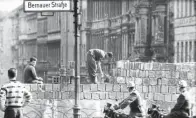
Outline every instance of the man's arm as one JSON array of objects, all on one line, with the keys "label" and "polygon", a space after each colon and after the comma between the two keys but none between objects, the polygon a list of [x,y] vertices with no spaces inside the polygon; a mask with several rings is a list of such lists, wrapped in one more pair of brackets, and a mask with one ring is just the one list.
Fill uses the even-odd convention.
[{"label": "man's arm", "polygon": [[125,99],[121,102],[119,104],[117,107],[117,109],[123,109],[127,107],[129,105],[135,100],[137,99],[137,95],[134,93],[131,94]]},{"label": "man's arm", "polygon": [[174,111],[177,110],[181,108],[185,101],[185,96],[181,95],[180,95],[177,100],[177,102],[173,109],[170,111]]},{"label": "man's arm", "polygon": [[43,80],[41,79],[37,76],[36,71],[34,67],[31,67],[32,75],[33,79],[36,80]]},{"label": "man's arm", "polygon": [[1,111],[5,111],[5,107],[6,95],[6,90],[3,88],[1,88],[0,93],[0,109]]}]

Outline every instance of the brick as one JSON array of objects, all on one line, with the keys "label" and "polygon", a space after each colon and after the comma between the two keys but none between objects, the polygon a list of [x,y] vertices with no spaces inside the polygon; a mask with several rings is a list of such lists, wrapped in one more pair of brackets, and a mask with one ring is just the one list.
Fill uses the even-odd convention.
[{"label": "brick", "polygon": [[105,100],[106,98],[106,93],[104,92],[100,92],[100,98],[101,100]]},{"label": "brick", "polygon": [[120,60],[121,61],[117,61],[116,64],[116,68],[124,68],[124,61]]},{"label": "brick", "polygon": [[144,78],[143,81],[143,85],[150,85],[150,81],[149,78]]},{"label": "brick", "polygon": [[53,84],[53,91],[60,91],[60,84]]},{"label": "brick", "polygon": [[156,87],[156,92],[159,93],[161,92],[161,86],[159,85],[157,86]]},{"label": "brick", "polygon": [[126,79],[126,83],[130,82],[128,81],[133,81],[134,83],[135,79],[132,77],[127,77]]},{"label": "brick", "polygon": [[167,102],[171,102],[172,100],[172,95],[170,94],[165,94],[164,96],[165,98],[163,99]]},{"label": "brick", "polygon": [[99,100],[99,93],[92,93],[92,99],[95,100]]},{"label": "brick", "polygon": [[38,92],[37,95],[37,99],[44,99],[44,92]]},{"label": "brick", "polygon": [[106,91],[113,91],[113,84],[106,84]]},{"label": "brick", "polygon": [[176,71],[175,76],[176,79],[179,79],[180,75],[180,74],[181,73]]},{"label": "brick", "polygon": [[117,71],[116,76],[121,76],[121,68],[117,68]]},{"label": "brick", "polygon": [[84,85],[80,84],[80,92],[83,92],[83,86]]},{"label": "brick", "polygon": [[155,77],[158,78],[162,77],[162,71],[156,70],[155,73]]},{"label": "brick", "polygon": [[37,85],[38,84],[30,84],[31,88],[30,86],[31,90],[32,91],[37,91],[38,90]]},{"label": "brick", "polygon": [[127,85],[123,84],[121,84],[120,87],[121,88],[120,91],[123,92],[128,92]]},{"label": "brick", "polygon": [[133,62],[129,62],[129,69],[134,69],[134,63]]},{"label": "brick", "polygon": [[83,84],[83,91],[85,92],[89,92],[91,88],[91,85],[89,84]]},{"label": "brick", "polygon": [[106,89],[105,88],[105,84],[98,84],[98,91],[105,91]]},{"label": "brick", "polygon": [[149,90],[148,86],[144,86],[142,87],[143,91],[141,92],[146,93],[150,92],[149,91],[148,88]]},{"label": "brick", "polygon": [[149,81],[149,85],[157,85],[157,79],[155,78],[150,78]]},{"label": "brick", "polygon": [[162,77],[160,78],[165,78],[166,76],[166,72],[165,71],[161,71],[162,73]]},{"label": "brick", "polygon": [[84,99],[90,100],[92,98],[92,94],[89,92],[84,92]]},{"label": "brick", "polygon": [[73,91],[69,92],[69,99],[75,99],[75,93],[76,92]]},{"label": "brick", "polygon": [[145,99],[152,100],[153,100],[153,93],[145,93],[147,94],[147,98]]},{"label": "brick", "polygon": [[121,88],[120,85],[116,84],[117,85],[113,85],[113,91],[119,92]]},{"label": "brick", "polygon": [[55,91],[57,92],[53,92],[55,100],[56,98],[57,100],[62,98],[61,93],[60,91]]},{"label": "brick", "polygon": [[68,91],[68,88],[66,84],[60,84],[61,92]]},{"label": "brick", "polygon": [[116,99],[116,92],[109,92],[108,95],[109,95],[109,99],[114,99],[112,100]]},{"label": "brick", "polygon": [[83,100],[84,98],[84,93],[82,91],[80,94],[80,100]]},{"label": "brick", "polygon": [[169,86],[169,93],[176,93],[176,87],[174,86]]},{"label": "brick", "polygon": [[162,85],[161,88],[161,93],[168,93],[168,86],[164,85]]},{"label": "brick", "polygon": [[61,94],[62,96],[63,101],[65,99],[69,99],[69,92],[62,92]]},{"label": "brick", "polygon": [[171,78],[171,71],[165,71],[165,77],[167,78]]},{"label": "brick", "polygon": [[136,76],[134,77],[139,77],[139,70],[134,71],[136,72]]},{"label": "brick", "polygon": [[174,78],[176,78],[176,71],[171,71],[171,76],[172,80]]},{"label": "brick", "polygon": [[117,82],[118,83],[126,83],[126,81],[125,77],[118,77],[116,78]]},{"label": "brick", "polygon": [[124,67],[125,69],[129,69],[129,61],[127,59],[124,63]]},{"label": "brick", "polygon": [[47,99],[53,99],[54,97],[53,96],[53,92],[45,92],[44,94],[44,98]]},{"label": "brick", "polygon": [[188,74],[187,72],[187,78],[191,80],[194,80],[195,76],[195,75],[194,71],[193,73],[189,72]]},{"label": "brick", "polygon": [[175,71],[176,69],[176,65],[175,65],[172,63],[167,63],[169,64],[165,64],[165,69],[171,71]]},{"label": "brick", "polygon": [[129,77],[130,75],[130,70],[127,70],[126,72],[126,76]]},{"label": "brick", "polygon": [[134,62],[134,68],[135,70],[139,70],[141,67],[141,63],[139,62]]},{"label": "brick", "polygon": [[176,71],[181,71],[182,66],[180,65],[182,64],[178,64],[177,66],[176,64]]},{"label": "brick", "polygon": [[140,78],[135,78],[135,84],[138,85],[142,85],[142,81],[144,81]]},{"label": "brick", "polygon": [[181,67],[181,70],[184,71],[190,71],[190,65],[186,65],[184,63]]},{"label": "brick", "polygon": [[91,84],[91,89],[89,90],[94,91],[98,91],[98,85],[96,84]]}]

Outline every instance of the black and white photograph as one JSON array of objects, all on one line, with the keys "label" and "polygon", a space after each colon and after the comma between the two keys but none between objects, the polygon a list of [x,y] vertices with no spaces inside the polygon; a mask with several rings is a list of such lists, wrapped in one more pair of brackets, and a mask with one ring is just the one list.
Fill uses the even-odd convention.
[{"label": "black and white photograph", "polygon": [[0,118],[196,118],[196,0],[0,0]]}]

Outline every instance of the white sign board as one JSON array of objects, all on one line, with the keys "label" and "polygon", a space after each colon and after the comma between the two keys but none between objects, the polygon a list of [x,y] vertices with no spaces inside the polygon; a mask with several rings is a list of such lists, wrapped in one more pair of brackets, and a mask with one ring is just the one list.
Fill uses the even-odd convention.
[{"label": "white sign board", "polygon": [[24,4],[23,2],[24,7],[24,11],[27,12],[31,12],[42,11],[40,12],[49,11],[47,12],[54,11],[71,11],[71,1],[69,0],[62,0],[56,1],[52,0],[48,1],[49,0],[45,1],[47,0],[43,1],[45,0],[40,1],[26,0],[24,0]]}]

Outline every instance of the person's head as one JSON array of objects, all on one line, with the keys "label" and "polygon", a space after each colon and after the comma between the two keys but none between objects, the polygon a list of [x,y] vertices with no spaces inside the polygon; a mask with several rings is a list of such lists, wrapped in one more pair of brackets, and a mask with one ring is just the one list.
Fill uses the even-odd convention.
[{"label": "person's head", "polygon": [[30,64],[33,64],[31,65],[36,66],[37,58],[33,57],[31,57],[30,60]]},{"label": "person's head", "polygon": [[17,70],[14,68],[10,68],[8,71],[8,76],[10,80],[16,80],[17,74]]},{"label": "person's head", "polygon": [[187,83],[185,80],[180,80],[179,83],[179,91],[182,93],[186,91],[187,89],[188,84]]},{"label": "person's head", "polygon": [[132,81],[128,81],[127,84],[128,91],[131,92],[135,89],[135,83]]},{"label": "person's head", "polygon": [[113,53],[111,52],[107,52],[106,54],[106,58],[113,58]]}]

